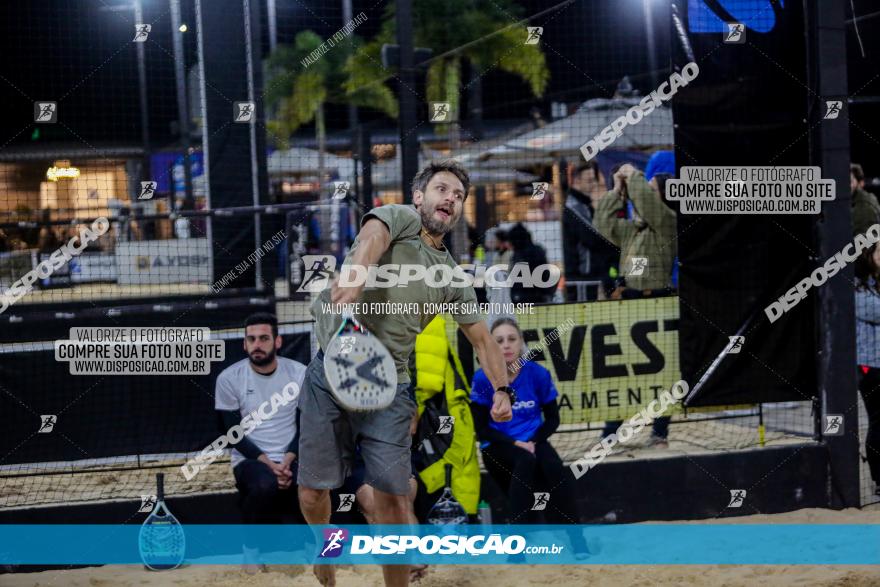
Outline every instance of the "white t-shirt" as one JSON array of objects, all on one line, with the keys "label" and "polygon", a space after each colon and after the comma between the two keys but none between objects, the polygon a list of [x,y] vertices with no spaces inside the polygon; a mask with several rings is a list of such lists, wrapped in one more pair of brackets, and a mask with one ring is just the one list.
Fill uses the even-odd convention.
[{"label": "white t-shirt", "polygon": [[[297,361],[277,356],[278,366],[272,375],[266,376],[258,373],[251,367],[249,359],[244,359],[230,366],[220,373],[216,381],[215,400],[215,410],[238,410],[243,417],[259,408],[263,402],[270,402],[273,394],[281,394],[286,385],[293,382],[301,388],[307,367]],[[263,421],[246,437],[273,461],[280,462],[296,432],[295,414],[298,402],[294,400],[283,406],[270,418]],[[233,467],[246,458],[233,448],[231,452],[231,463]],[[267,406],[263,412],[270,411]]]}]

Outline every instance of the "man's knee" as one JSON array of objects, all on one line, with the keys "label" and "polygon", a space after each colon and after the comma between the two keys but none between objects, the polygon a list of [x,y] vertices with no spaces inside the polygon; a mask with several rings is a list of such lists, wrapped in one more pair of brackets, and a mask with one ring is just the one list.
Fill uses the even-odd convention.
[{"label": "man's knee", "polygon": [[252,463],[239,465],[246,468],[238,479],[237,486],[243,496],[248,498],[263,499],[270,499],[276,495],[278,490],[277,478],[269,470],[263,463],[256,463],[255,467]]},{"label": "man's knee", "polygon": [[323,489],[315,489],[299,486],[298,490],[301,509],[313,509],[322,504],[325,500],[329,499],[329,490]]},{"label": "man's knee", "polygon": [[279,490],[278,486],[278,482],[276,478],[261,477],[247,487],[248,497],[264,500],[262,499],[269,500],[277,496]]},{"label": "man's knee", "polygon": [[392,522],[403,523],[407,522],[410,508],[410,500],[408,495],[396,495],[383,492],[378,490],[374,490],[374,503],[377,514],[387,520]]},{"label": "man's knee", "polygon": [[375,508],[373,487],[365,483],[357,489],[355,499],[357,504],[363,515],[369,519],[375,515]]}]

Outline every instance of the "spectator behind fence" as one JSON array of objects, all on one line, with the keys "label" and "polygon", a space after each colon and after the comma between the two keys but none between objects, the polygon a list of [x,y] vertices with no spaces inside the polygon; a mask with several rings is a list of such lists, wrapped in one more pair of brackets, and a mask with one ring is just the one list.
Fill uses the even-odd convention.
[{"label": "spectator behind fence", "polygon": [[865,180],[865,176],[861,165],[854,163],[850,165],[851,173],[852,210],[854,234],[862,234],[870,227],[880,221],[880,204],[874,195],[864,190]]},{"label": "spectator behind fence", "polygon": [[44,226],[40,229],[37,247],[41,254],[51,254],[62,246],[62,242],[58,237],[57,233],[53,226]]},{"label": "spectator behind fence", "polygon": [[857,360],[859,367],[859,387],[865,406],[868,417],[868,430],[865,443],[865,451],[872,479],[875,485],[874,491],[876,495],[880,495],[880,247],[876,243],[871,248],[864,250],[855,263],[856,287],[855,300],[856,310]]},{"label": "spectator behind fence", "polygon": [[[665,188],[665,180],[675,174],[674,154],[670,151],[658,151],[650,158],[644,175],[629,164],[623,165],[614,175],[614,189],[599,202],[597,213],[597,229],[620,248],[620,269],[624,276],[621,284],[612,295],[612,299],[631,299],[669,295],[675,256],[676,214],[662,201],[661,186]],[[669,417],[663,417],[653,420],[651,443],[655,448],[668,448]],[[621,424],[620,420],[606,422],[601,438],[611,436]],[[620,218],[621,207],[627,211],[626,218]]]},{"label": "spectator behind fence", "polygon": [[[613,281],[617,276],[618,249],[597,231],[594,225],[595,207],[605,194],[604,180],[595,161],[591,161],[580,165],[574,170],[570,189],[564,205],[563,216],[563,247],[565,276],[567,285],[574,281],[601,281],[605,296],[609,295],[613,287]],[[598,300],[598,286],[591,285],[587,287],[585,300]],[[569,285],[567,295],[568,301],[580,301],[577,287]]]},{"label": "spectator behind fence", "polygon": [[[596,217],[596,226],[600,233],[620,249],[619,267],[623,277],[620,284],[612,295],[614,299],[627,299],[667,295],[671,292],[670,283],[675,252],[676,222],[675,212],[662,201],[655,175],[662,173],[674,174],[675,166],[672,151],[658,151],[650,158],[644,174],[628,164],[623,165],[614,175],[614,189],[599,201]],[[626,218],[618,217],[621,209],[628,211]]]},{"label": "spectator behind fence", "polygon": [[[543,494],[549,493],[549,499],[545,496],[543,509],[548,518],[559,524],[579,524],[580,520],[574,488],[574,478],[548,440],[556,431],[561,421],[557,401],[558,393],[549,370],[530,360],[520,367],[518,361],[526,351],[522,333],[516,321],[510,318],[502,318],[492,323],[491,332],[501,348],[507,367],[508,382],[516,394],[512,420],[505,422],[492,422],[489,416],[494,390],[482,369],[475,372],[471,394],[471,407],[485,465],[489,474],[508,495],[510,524],[535,523],[535,507]],[[582,535],[575,546],[576,552],[587,552]]]},{"label": "spectator behind fence", "polygon": [[508,232],[500,229],[497,229],[494,233],[496,242],[495,247],[495,264],[510,265],[513,253]]},{"label": "spectator behind fence", "polygon": [[[547,263],[546,253],[543,247],[534,243],[530,233],[523,224],[519,223],[509,231],[509,236],[513,249],[511,264],[511,273],[517,264],[523,263],[528,266],[530,274],[533,274],[538,267]],[[545,287],[525,286],[520,278],[511,287],[510,295],[512,303],[547,303],[552,300],[556,284]],[[543,272],[542,276],[546,278],[546,272]]]}]

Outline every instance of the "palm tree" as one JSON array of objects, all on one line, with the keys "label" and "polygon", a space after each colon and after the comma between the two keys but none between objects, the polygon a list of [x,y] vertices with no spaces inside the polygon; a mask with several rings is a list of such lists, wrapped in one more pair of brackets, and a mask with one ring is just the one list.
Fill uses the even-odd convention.
[{"label": "palm tree", "polygon": [[[510,0],[414,0],[414,44],[433,49],[435,59],[430,62],[427,73],[426,98],[427,102],[449,102],[452,113],[458,114],[463,87],[461,83],[462,64],[466,61],[481,75],[495,69],[516,75],[527,83],[534,96],[541,97],[550,79],[545,57],[539,46],[535,44],[526,45],[527,31],[525,25],[517,24],[522,10]],[[381,65],[380,53],[382,44],[396,44],[395,3],[389,1],[379,34],[346,62],[347,80],[344,85],[347,91],[359,91],[369,88],[382,87],[387,74]],[[457,122],[451,125],[451,142],[457,142]],[[404,88],[400,91],[416,91]]]},{"label": "palm tree", "polygon": [[295,37],[293,45],[279,45],[266,61],[267,77],[265,99],[269,112],[273,112],[267,123],[270,140],[279,148],[288,148],[290,136],[299,128],[314,121],[319,154],[319,182],[324,183],[324,170],[323,155],[326,149],[326,126],[324,105],[328,103],[350,104],[379,110],[391,117],[397,117],[398,105],[392,91],[384,85],[374,85],[350,91],[340,91],[346,79],[344,65],[350,54],[358,49],[362,42],[354,34],[335,46],[325,45],[327,52],[314,59],[306,59],[326,41],[312,31],[303,31]]}]

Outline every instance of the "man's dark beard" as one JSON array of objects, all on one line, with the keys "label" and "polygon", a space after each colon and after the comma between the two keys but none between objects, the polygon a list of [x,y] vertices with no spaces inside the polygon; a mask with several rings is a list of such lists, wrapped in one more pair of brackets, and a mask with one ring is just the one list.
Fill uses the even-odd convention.
[{"label": "man's dark beard", "polygon": [[456,222],[453,222],[448,225],[441,221],[436,219],[433,215],[436,211],[436,207],[429,211],[427,205],[423,204],[419,210],[423,227],[432,235],[444,235],[449,232]]},{"label": "man's dark beard", "polygon": [[256,366],[260,367],[265,366],[270,364],[274,361],[276,356],[276,352],[274,348],[262,358],[260,359],[255,359],[252,353],[249,353],[249,358],[250,362]]}]

